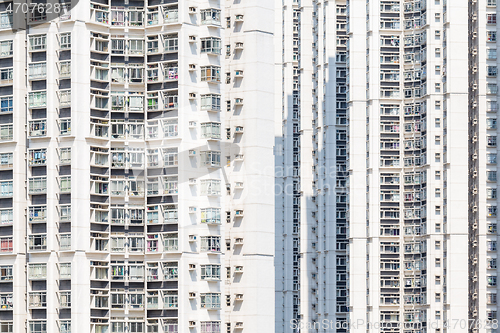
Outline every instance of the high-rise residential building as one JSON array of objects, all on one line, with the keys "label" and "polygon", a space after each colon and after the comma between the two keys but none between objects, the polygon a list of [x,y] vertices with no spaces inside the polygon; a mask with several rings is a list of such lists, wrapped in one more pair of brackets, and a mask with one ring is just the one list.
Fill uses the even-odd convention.
[{"label": "high-rise residential building", "polygon": [[360,332],[431,333],[450,332],[493,333],[497,331],[497,89],[497,0],[284,0],[280,1],[154,0],[85,0],[24,6],[9,0],[0,3],[0,333],[119,333]]},{"label": "high-rise residential building", "polygon": [[289,0],[276,3],[276,78],[275,96],[276,116],[276,187],[284,189],[276,198],[276,332],[465,332],[497,332],[497,125],[497,0],[409,0],[325,1]]},{"label": "high-rise residential building", "polygon": [[[17,21],[25,8],[10,0],[0,4],[0,211],[0,332],[116,333],[121,332],[148,333],[265,331],[274,325],[274,263],[273,170],[257,167],[273,165],[273,5],[264,1],[228,4],[218,1],[84,0],[29,7],[26,22]],[[54,11],[62,12],[52,20]]]}]

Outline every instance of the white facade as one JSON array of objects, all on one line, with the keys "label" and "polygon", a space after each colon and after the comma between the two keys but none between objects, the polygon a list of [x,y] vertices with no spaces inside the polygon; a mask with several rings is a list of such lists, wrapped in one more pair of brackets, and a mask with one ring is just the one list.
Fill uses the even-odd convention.
[{"label": "white facade", "polygon": [[42,15],[31,14],[26,30],[9,30],[9,2],[0,4],[0,332],[63,333],[370,332],[430,333],[466,331],[471,323],[479,325],[473,332],[497,332],[497,132],[498,90],[496,0],[328,0],[239,1],[81,0],[74,8],[47,24]]},{"label": "white facade", "polygon": [[[268,27],[257,26],[251,17],[272,17],[273,8],[264,2],[250,6],[235,4],[229,7],[216,1],[102,1],[80,1],[69,13],[48,23],[31,24],[26,30],[0,30],[1,166],[1,228],[0,332],[54,332],[75,333],[148,332],[231,332],[264,330],[274,324],[272,296],[274,275],[272,168],[261,168],[273,163],[272,41],[274,28],[270,18]],[[267,39],[268,52],[253,53]],[[224,56],[225,44],[230,45],[231,52]],[[266,77],[268,84],[255,84]],[[251,160],[259,160],[261,165],[251,165]]]},{"label": "white facade", "polygon": [[480,332],[496,332],[497,307],[496,228],[497,215],[496,176],[497,137],[496,114],[497,110],[496,1],[393,0],[361,1],[300,1],[280,2],[276,5],[275,76],[281,75],[282,80],[276,80],[276,187],[286,189],[288,185],[294,191],[276,196],[276,332],[423,332],[466,331],[471,321]]}]

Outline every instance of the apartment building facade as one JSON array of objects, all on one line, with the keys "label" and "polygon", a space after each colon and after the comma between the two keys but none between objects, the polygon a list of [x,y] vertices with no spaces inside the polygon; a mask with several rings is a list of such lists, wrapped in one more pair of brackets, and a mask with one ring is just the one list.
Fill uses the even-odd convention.
[{"label": "apartment building facade", "polygon": [[277,187],[291,186],[292,192],[279,194],[276,199],[276,331],[291,332],[371,331],[384,332],[438,332],[453,331],[494,332],[497,328],[497,246],[496,146],[497,78],[496,1],[398,1],[281,1],[276,8],[276,75],[284,78],[276,83],[276,167],[286,170],[276,180]]},{"label": "apartment building facade", "polygon": [[207,1],[101,1],[63,2],[61,15],[49,22],[50,13],[31,11],[22,30],[12,30],[12,2],[2,3],[0,40],[1,84],[1,225],[0,332],[97,332],[225,332],[256,331],[273,326],[273,302],[261,303],[265,295],[272,294],[274,281],[273,254],[272,192],[257,192],[258,185],[273,189],[272,170],[253,169],[249,161],[260,159],[264,165],[272,164],[273,131],[252,135],[273,124],[271,89],[255,82],[264,75],[272,85],[272,53],[253,54],[257,43],[272,43],[272,25],[259,32],[250,18],[271,16],[272,10],[264,1],[249,5]]}]

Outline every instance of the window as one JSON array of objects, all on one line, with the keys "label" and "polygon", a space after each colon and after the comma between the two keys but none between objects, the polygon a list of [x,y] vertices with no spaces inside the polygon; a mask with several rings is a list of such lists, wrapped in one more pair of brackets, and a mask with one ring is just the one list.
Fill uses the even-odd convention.
[{"label": "window", "polygon": [[178,177],[176,176],[167,176],[165,177],[164,178],[164,194],[177,194],[178,192]]},{"label": "window", "polygon": [[47,177],[30,177],[28,181],[29,184],[28,191],[29,194],[39,194],[46,193],[47,187],[46,183],[47,181]]},{"label": "window", "polygon": [[170,23],[179,21],[178,20],[178,8],[175,6],[171,6],[169,7],[165,7],[164,12],[164,19],[165,23]]},{"label": "window", "polygon": [[12,83],[13,77],[13,68],[3,68],[5,69],[0,69],[0,83],[3,84],[7,84]]},{"label": "window", "polygon": [[71,320],[61,320],[59,324],[60,330],[60,332],[58,333],[71,333]]},{"label": "window", "polygon": [[[177,291],[164,291],[164,299],[163,297],[164,308],[169,308],[167,309],[174,308],[178,308],[178,295]],[[172,331],[167,331],[170,332]]]},{"label": "window", "polygon": [[488,13],[487,14],[487,24],[496,24],[496,14]]},{"label": "window", "polygon": [[129,53],[132,54],[144,54],[144,47],[145,41],[143,40],[139,40],[131,39],[133,40],[129,40]]},{"label": "window", "polygon": [[130,27],[131,26],[143,26],[144,18],[144,11],[138,8],[129,7],[129,16],[128,18]]},{"label": "window", "polygon": [[0,41],[0,55],[1,57],[10,56],[13,54],[13,41]]},{"label": "window", "polygon": [[163,263],[163,270],[164,280],[177,280],[178,278],[178,263],[176,262],[165,262],[167,263]]},{"label": "window", "polygon": [[[59,76],[62,78],[69,78],[71,74],[71,61],[62,61],[60,62],[59,63]],[[97,72],[96,70],[96,74],[97,76]]]},{"label": "window", "polygon": [[[13,279],[13,266],[9,265],[3,265],[5,266],[0,266],[0,281],[12,281]],[[4,332],[0,330],[0,332],[1,332],[3,333]]]},{"label": "window", "polygon": [[47,161],[47,149],[43,148],[45,149],[34,149],[28,150],[28,164],[31,166],[45,165]]},{"label": "window", "polygon": [[201,265],[201,280],[220,280],[220,265]]},{"label": "window", "polygon": [[45,34],[43,35],[34,35],[29,37],[29,46],[31,51],[38,51],[45,50],[46,48],[46,36]]},{"label": "window", "polygon": [[487,59],[490,60],[496,60],[497,58],[497,49],[490,48],[486,50],[487,52]]},{"label": "window", "polygon": [[71,104],[71,90],[63,90],[65,91],[60,91],[58,92],[59,98],[59,105],[62,107],[69,107]]},{"label": "window", "polygon": [[213,54],[220,55],[221,53],[221,39],[219,38],[213,37],[210,37],[206,38],[202,38],[201,41],[201,53]]},{"label": "window", "polygon": [[220,25],[221,20],[220,16],[221,12],[220,9],[208,8],[210,9],[202,9],[200,13],[201,13],[201,24],[206,25]]},{"label": "window", "polygon": [[497,0],[487,0],[487,6],[489,6],[496,7],[497,3]]},{"label": "window", "polygon": [[62,164],[70,164],[71,162],[71,148],[60,148],[59,151],[59,163]]},{"label": "window", "polygon": [[494,182],[498,181],[497,180],[497,175],[496,171],[487,171],[486,173],[487,177],[487,181]]},{"label": "window", "polygon": [[221,153],[217,151],[204,151],[200,153],[201,157],[201,164],[202,166],[213,167],[220,167],[221,165]]},{"label": "window", "polygon": [[125,52],[125,40],[123,39],[112,39],[111,42],[111,53],[114,54],[124,54]]},{"label": "window", "polygon": [[212,196],[219,196],[221,193],[221,184],[220,180],[212,179],[204,179],[200,181],[201,187],[201,195]]},{"label": "window", "polygon": [[497,38],[496,39],[497,35],[496,37],[496,31],[487,31],[487,42],[496,42]]},{"label": "window", "polygon": [[32,264],[28,264],[28,277],[30,280],[45,279],[46,279],[47,275],[47,264],[45,263],[34,263]]},{"label": "window", "polygon": [[497,143],[497,136],[487,136],[487,146],[490,147],[496,147]]},{"label": "window", "polygon": [[29,292],[28,295],[28,303],[30,308],[35,308],[46,307],[47,305],[47,299],[46,301],[47,293],[45,292]]},{"label": "window", "polygon": [[210,122],[208,123],[202,123],[201,126],[201,138],[214,139],[219,139],[221,138],[221,134],[220,123]]},{"label": "window", "polygon": [[31,79],[37,79],[46,77],[46,62],[42,62],[40,63],[31,63],[29,64],[28,73],[28,78]]},{"label": "window", "polygon": [[47,321],[42,320],[38,321],[29,321],[29,333],[46,333],[47,331],[47,326],[46,322]]},{"label": "window", "polygon": [[66,119],[61,118],[59,121],[59,125],[60,135],[70,135],[71,133],[71,119],[69,118],[64,118]]},{"label": "window", "polygon": [[497,164],[497,154],[487,154],[487,163],[490,164]]},{"label": "window", "polygon": [[201,95],[201,109],[203,110],[220,111],[221,107],[221,96],[216,94],[208,94],[204,95]]},{"label": "window", "polygon": [[220,332],[221,327],[220,322],[213,321],[209,321],[207,322],[202,322],[200,323],[201,329],[201,333],[220,333],[221,331]]},{"label": "window", "polygon": [[212,82],[220,82],[221,80],[220,71],[220,67],[218,66],[204,66],[202,67],[201,68],[201,81]]},{"label": "window", "polygon": [[[220,302],[220,293],[201,293],[200,296],[201,304],[201,308],[208,309],[218,309],[221,307]],[[203,327],[201,332],[214,332],[212,331],[203,331]]]},{"label": "window", "polygon": [[164,35],[164,51],[167,52],[173,52],[178,50],[178,35],[176,34],[171,34],[167,35]]},{"label": "window", "polygon": [[64,193],[68,193],[71,192],[71,176],[62,176],[64,177],[60,177],[60,192]]},{"label": "window", "polygon": [[487,216],[490,217],[496,217],[497,215],[497,206],[487,206]]},{"label": "window", "polygon": [[164,80],[168,81],[173,80],[178,80],[178,64],[177,62],[174,62],[170,63],[164,63],[163,66],[164,70],[163,72],[164,76]]},{"label": "window", "polygon": [[487,76],[494,77],[496,77],[498,72],[497,70],[497,66],[487,66]]},{"label": "window", "polygon": [[36,108],[45,107],[46,105],[46,91],[38,91],[36,92],[29,92],[28,95],[28,107],[32,108]]},{"label": "window", "polygon": [[164,234],[164,251],[177,251],[178,249],[178,233],[168,233]]},{"label": "window", "polygon": [[0,168],[9,168],[13,166],[13,153],[0,153]]},{"label": "window", "polygon": [[13,223],[13,209],[1,209],[0,212],[0,225],[12,225]]},{"label": "window", "polygon": [[59,43],[60,49],[70,49],[71,47],[71,33],[63,33],[59,35]]},{"label": "window", "polygon": [[59,292],[59,306],[63,308],[70,308],[71,306],[71,292],[69,291],[63,291]]},{"label": "window", "polygon": [[220,236],[202,236],[201,239],[201,251],[206,252],[219,252],[221,251],[221,247],[220,245],[221,241]]},{"label": "window", "polygon": [[59,266],[59,278],[62,279],[71,279],[71,263],[60,263]]},{"label": "window", "polygon": [[487,188],[487,199],[496,199],[497,197],[497,189],[495,188]]},{"label": "window", "polygon": [[216,224],[220,224],[221,222],[221,209],[219,208],[202,208],[201,211],[201,223]]}]

